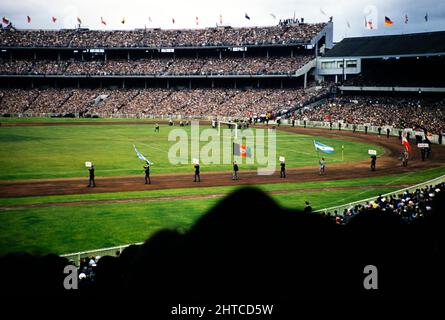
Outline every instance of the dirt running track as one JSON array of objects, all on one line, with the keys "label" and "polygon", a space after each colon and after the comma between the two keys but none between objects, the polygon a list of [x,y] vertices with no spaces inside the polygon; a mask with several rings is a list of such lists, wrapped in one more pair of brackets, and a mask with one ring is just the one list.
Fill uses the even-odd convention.
[{"label": "dirt running track", "polygon": [[[0,182],[0,197],[37,196],[79,194],[113,192],[133,191],[180,188],[244,185],[267,184],[289,182],[297,182],[320,181],[355,178],[363,178],[375,176],[382,176],[406,172],[411,172],[445,165],[445,146],[433,145],[432,157],[423,163],[420,159],[420,154],[412,141],[414,158],[410,160],[408,168],[401,167],[399,156],[403,148],[397,137],[377,136],[373,134],[355,133],[344,131],[340,132],[323,129],[282,127],[278,130],[303,134],[359,141],[379,145],[385,148],[385,154],[377,160],[377,169],[374,173],[369,170],[369,160],[352,163],[338,164],[327,164],[326,173],[322,177],[318,173],[318,166],[305,167],[296,169],[287,169],[287,179],[280,179],[278,170],[273,176],[259,176],[256,171],[240,171],[240,181],[231,181],[231,171],[223,172],[207,172],[202,168],[200,183],[193,183],[193,169],[191,165],[190,173],[152,175],[152,185],[144,185],[144,179],[143,175],[136,176],[106,177],[96,177],[97,188],[86,188],[88,178],[42,179],[34,180],[4,181]],[[142,124],[140,122],[132,123],[121,123],[120,125]],[[114,123],[104,122],[108,125]],[[57,125],[65,125],[63,122]]]}]

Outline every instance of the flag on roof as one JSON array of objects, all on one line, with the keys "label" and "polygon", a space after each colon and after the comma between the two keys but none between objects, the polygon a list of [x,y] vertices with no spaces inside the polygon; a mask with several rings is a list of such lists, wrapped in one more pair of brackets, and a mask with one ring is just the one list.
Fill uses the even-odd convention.
[{"label": "flag on roof", "polygon": [[250,18],[248,14],[246,12],[245,14],[245,18],[249,20],[250,20]]},{"label": "flag on roof", "polygon": [[54,24],[57,20],[57,18],[53,16],[52,17],[52,21]]},{"label": "flag on roof", "polygon": [[220,24],[224,23],[223,22],[222,14],[220,14]]},{"label": "flag on roof", "polygon": [[428,13],[426,13],[424,18],[427,23],[428,21]]},{"label": "flag on roof", "polygon": [[31,23],[31,18],[28,14],[27,18],[27,22],[30,23]]},{"label": "flag on roof", "polygon": [[393,22],[389,17],[385,16],[384,24],[387,26],[392,26],[394,23]]},{"label": "flag on roof", "polygon": [[314,140],[314,146],[316,151],[321,151],[325,153],[329,153],[329,154],[334,152],[334,148],[330,146],[326,145]]},{"label": "flag on roof", "polygon": [[101,23],[106,26],[107,24],[105,20],[104,21],[103,17],[101,17]]},{"label": "flag on roof", "polygon": [[10,22],[10,20],[4,16],[2,19],[3,24],[9,24]]},{"label": "flag on roof", "polygon": [[195,21],[196,25],[199,25],[199,19],[197,15],[195,18]]},{"label": "flag on roof", "polygon": [[270,16],[274,19],[276,19],[276,15],[272,13],[270,13]]},{"label": "flag on roof", "polygon": [[78,17],[77,18],[77,22],[80,24],[82,24],[82,20]]},{"label": "flag on roof", "polygon": [[121,21],[122,24],[125,24],[125,17],[123,17]]},{"label": "flag on roof", "polygon": [[408,24],[408,16],[409,15],[405,14],[405,24]]}]

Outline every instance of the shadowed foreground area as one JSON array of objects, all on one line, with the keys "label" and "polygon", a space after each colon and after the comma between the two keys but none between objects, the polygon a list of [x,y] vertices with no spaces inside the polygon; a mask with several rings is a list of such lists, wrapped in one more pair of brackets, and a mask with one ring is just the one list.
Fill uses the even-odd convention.
[{"label": "shadowed foreground area", "polygon": [[[431,204],[433,210],[422,218],[406,223],[400,216],[375,210],[356,215],[345,225],[336,224],[332,219],[319,215],[282,209],[267,195],[255,189],[245,188],[230,195],[195,223],[185,235],[172,230],[160,231],[140,246],[131,246],[125,249],[119,257],[102,257],[97,264],[94,281],[80,282],[78,290],[64,290],[63,285],[63,269],[68,261],[57,256],[34,257],[24,254],[7,255],[0,260],[0,271],[8,276],[2,279],[1,294],[8,296],[20,294],[31,295],[43,294],[63,296],[84,296],[130,298],[150,298],[166,300],[179,299],[183,301],[235,298],[270,299],[290,299],[298,297],[348,298],[372,297],[415,298],[437,297],[444,283],[442,258],[444,254],[444,192],[438,192]],[[363,271],[366,265],[375,265],[378,270],[378,290],[365,290],[363,286],[365,275]]]}]

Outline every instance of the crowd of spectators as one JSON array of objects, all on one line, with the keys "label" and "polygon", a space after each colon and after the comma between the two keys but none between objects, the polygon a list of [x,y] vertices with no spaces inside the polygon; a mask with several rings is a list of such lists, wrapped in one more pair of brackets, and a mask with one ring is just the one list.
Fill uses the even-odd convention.
[{"label": "crowd of spectators", "polygon": [[129,75],[192,75],[225,74],[231,75],[238,74],[292,74],[309,62],[314,57],[309,55],[302,55],[291,57],[273,57],[267,58],[263,57],[235,58],[201,58],[151,59],[127,60],[87,61],[67,60],[63,61],[37,60],[14,60],[0,61],[0,74],[12,75],[16,74],[23,75]]},{"label": "crowd of spectators", "polygon": [[212,89],[186,89],[182,90],[157,88],[137,89],[63,89],[49,88],[40,90],[36,89],[31,90],[19,89],[0,89],[1,114],[30,113],[65,115],[69,114],[92,115],[98,114],[103,115],[122,114],[145,115],[152,115],[217,116],[246,117],[259,116],[267,111],[272,111],[276,113],[281,113],[318,95],[316,90],[291,89],[228,89],[224,88]]},{"label": "crowd of spectators", "polygon": [[353,217],[357,215],[378,210],[385,213],[389,213],[401,217],[401,219],[408,223],[425,218],[432,210],[432,202],[439,193],[445,192],[445,183],[441,183],[437,185],[429,185],[411,192],[407,191],[397,195],[384,196],[380,195],[373,201],[367,202],[363,205],[355,205],[345,209],[342,215],[336,211],[332,213],[331,212],[323,213],[323,215],[327,216],[336,221],[336,223],[343,224],[348,222]]},{"label": "crowd of spectators", "polygon": [[83,29],[49,31],[51,30],[27,30],[5,29],[0,30],[0,41],[4,47],[18,46],[25,47],[126,47],[195,46],[219,46],[223,45],[230,46],[276,44],[285,44],[301,42],[307,42],[319,33],[327,25],[323,23],[311,24],[299,23],[294,24],[268,27],[253,27],[243,28],[221,27],[190,30],[192,29],[174,30],[150,29],[139,29],[131,31],[94,31]]},{"label": "crowd of spectators", "polygon": [[420,125],[425,127],[433,133],[440,133],[445,131],[445,99],[437,100],[419,100],[418,98],[396,97],[354,96],[345,97],[341,96],[336,98],[326,100],[326,102],[314,108],[308,109],[303,109],[296,115],[296,119],[305,120],[336,122],[342,121],[349,124],[370,124],[376,126],[392,126],[398,128],[412,128]]}]

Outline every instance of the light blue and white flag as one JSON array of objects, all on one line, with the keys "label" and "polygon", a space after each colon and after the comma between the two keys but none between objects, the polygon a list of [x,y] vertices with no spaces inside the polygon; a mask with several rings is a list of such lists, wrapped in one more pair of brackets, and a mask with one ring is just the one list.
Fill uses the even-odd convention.
[{"label": "light blue and white flag", "polygon": [[139,159],[144,161],[150,165],[151,165],[155,164],[151,162],[140,153],[135,146],[134,144],[133,146],[137,156]]},{"label": "light blue and white flag", "polygon": [[325,153],[329,153],[329,154],[334,152],[334,148],[330,146],[325,145],[319,142],[314,140],[314,144],[316,151],[321,151]]}]

